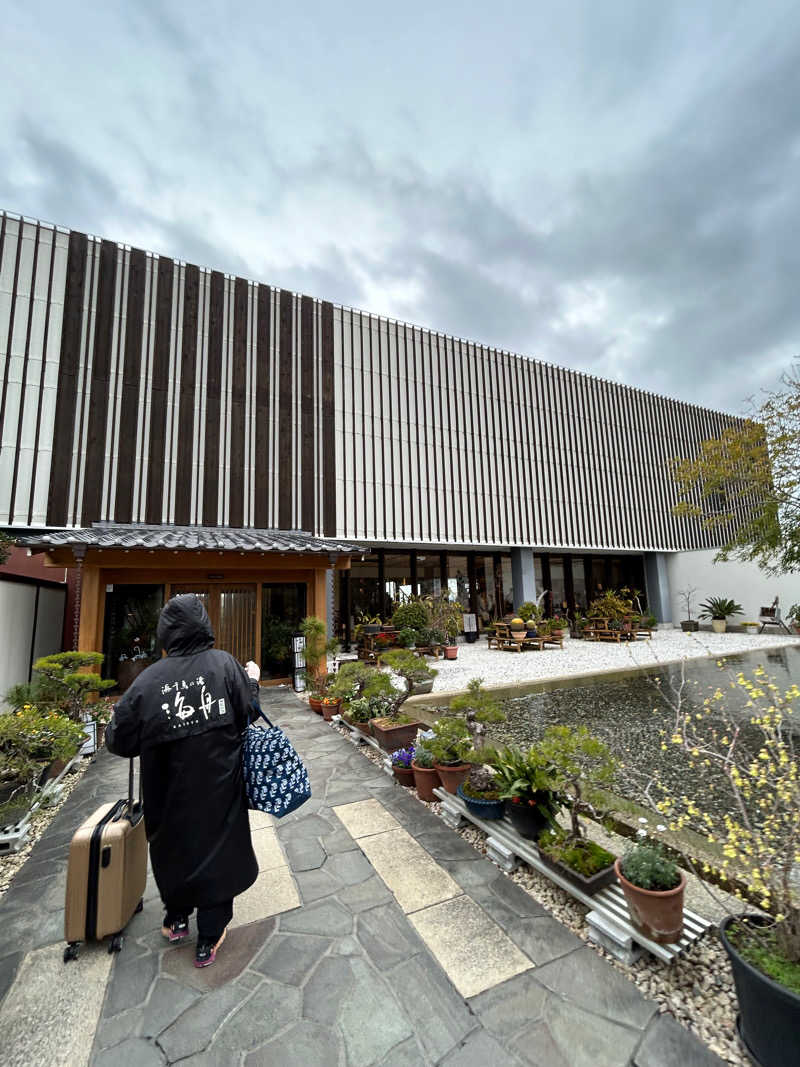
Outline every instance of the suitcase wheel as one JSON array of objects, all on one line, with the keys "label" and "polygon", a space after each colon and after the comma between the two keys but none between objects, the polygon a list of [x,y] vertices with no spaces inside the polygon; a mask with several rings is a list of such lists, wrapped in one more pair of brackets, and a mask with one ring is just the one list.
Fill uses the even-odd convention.
[{"label": "suitcase wheel", "polygon": [[78,958],[80,943],[78,942],[71,942],[65,947],[63,955],[63,961],[65,964]]},{"label": "suitcase wheel", "polygon": [[135,914],[136,914],[140,913],[143,909],[144,903],[142,897],[138,903],[135,910]]},{"label": "suitcase wheel", "polygon": [[109,954],[121,952],[124,938],[122,932],[112,935],[108,951]]}]

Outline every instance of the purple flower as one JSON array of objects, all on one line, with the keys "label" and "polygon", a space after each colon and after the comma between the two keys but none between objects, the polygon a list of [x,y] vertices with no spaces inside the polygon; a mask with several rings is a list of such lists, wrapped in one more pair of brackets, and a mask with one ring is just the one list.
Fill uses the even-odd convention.
[{"label": "purple flower", "polygon": [[410,745],[406,748],[404,748],[394,751],[391,755],[391,760],[393,765],[410,768],[414,758],[415,750],[414,745]]}]

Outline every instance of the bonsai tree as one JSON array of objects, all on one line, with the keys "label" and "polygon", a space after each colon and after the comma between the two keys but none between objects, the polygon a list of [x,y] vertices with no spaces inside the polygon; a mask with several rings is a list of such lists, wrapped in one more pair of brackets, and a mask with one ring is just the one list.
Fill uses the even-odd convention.
[{"label": "bonsai tree", "polygon": [[419,597],[410,597],[409,599],[396,606],[391,621],[393,627],[399,631],[410,629],[418,632],[429,628],[431,624],[429,612],[423,599]]},{"label": "bonsai tree", "polygon": [[564,725],[553,725],[545,731],[540,747],[542,755],[550,767],[555,788],[566,797],[570,815],[570,827],[567,839],[571,842],[585,839],[579,817],[583,815],[599,821],[609,814],[605,790],[611,786],[618,764],[605,744],[591,734],[585,726],[571,727]]},{"label": "bonsai tree", "polygon": [[0,532],[0,565],[6,563],[11,553],[12,549],[16,543],[14,539],[4,532]]},{"label": "bonsai tree", "polygon": [[454,643],[461,630],[463,621],[463,606],[458,602],[449,598],[448,594],[444,593],[436,597],[430,596],[423,598],[430,620],[430,629],[440,634],[442,644],[449,639],[450,643]]},{"label": "bonsai tree", "polygon": [[732,616],[743,613],[742,607],[732,599],[721,597],[709,597],[705,602],[701,603],[701,607],[700,618],[716,620],[724,620]]},{"label": "bonsai tree", "polygon": [[327,687],[327,659],[329,654],[334,654],[338,649],[338,641],[334,638],[328,639],[326,624],[320,619],[314,616],[308,616],[300,623],[300,630],[305,638],[305,651],[306,673],[312,682],[313,694],[321,698],[324,694]]},{"label": "bonsai tree", "polygon": [[444,766],[459,766],[471,761],[470,757],[473,752],[471,734],[464,719],[452,717],[446,717],[437,720],[433,726],[434,736],[425,743],[433,755],[436,764]]},{"label": "bonsai tree", "polygon": [[381,671],[369,666],[362,661],[349,661],[341,665],[328,689],[329,695],[343,700],[343,710],[349,713],[352,703],[364,697],[368,699],[379,697],[395,698],[397,692],[388,675]]},{"label": "bonsai tree", "polygon": [[32,665],[36,676],[32,682],[12,687],[6,695],[6,701],[14,708],[20,708],[27,704],[34,704],[42,710],[51,710],[64,713],[75,722],[83,722],[91,708],[94,694],[115,687],[115,680],[103,680],[98,672],[105,658],[100,652],[73,652],[54,654],[40,658]]},{"label": "bonsai tree", "polygon": [[483,689],[483,679],[479,677],[470,680],[466,692],[454,698],[449,705],[448,713],[463,716],[470,735],[472,748],[477,751],[481,749],[485,743],[486,724],[504,722],[506,717],[498,702],[490,693]]},{"label": "bonsai tree", "polygon": [[633,604],[631,600],[626,598],[614,590],[608,590],[590,602],[587,612],[589,618],[604,618],[614,621],[620,621],[633,613]]},{"label": "bonsai tree", "polygon": [[382,662],[404,681],[405,686],[401,691],[392,685],[393,694],[392,703],[385,716],[395,722],[405,721],[409,722],[413,721],[401,713],[402,706],[411,694],[414,684],[430,680],[436,677],[437,671],[429,666],[423,659],[408,650],[404,649],[387,652],[381,658]]}]

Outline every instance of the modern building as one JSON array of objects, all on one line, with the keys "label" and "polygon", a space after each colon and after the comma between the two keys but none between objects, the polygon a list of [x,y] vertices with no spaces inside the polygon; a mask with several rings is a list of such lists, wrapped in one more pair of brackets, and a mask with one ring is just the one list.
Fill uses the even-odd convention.
[{"label": "modern building", "polygon": [[305,612],[324,615],[345,638],[361,613],[385,615],[398,593],[449,591],[484,622],[542,594],[549,608],[581,606],[600,588],[635,586],[660,620],[671,621],[674,605],[669,570],[698,552],[710,560],[714,541],[697,522],[670,513],[676,499],[667,464],[738,421],[730,416],[468,341],[3,212],[0,216],[0,423],[0,524],[56,568],[78,568],[80,601],[76,644],[109,653],[109,669],[152,650],[152,621],[164,598],[184,589],[203,593],[224,644],[242,659],[262,660],[266,677],[285,674],[288,635]]}]

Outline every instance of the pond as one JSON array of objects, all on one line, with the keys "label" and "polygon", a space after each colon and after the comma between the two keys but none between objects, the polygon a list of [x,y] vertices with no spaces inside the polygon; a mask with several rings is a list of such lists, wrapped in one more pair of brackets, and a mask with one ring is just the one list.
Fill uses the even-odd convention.
[{"label": "pond", "polygon": [[[729,795],[720,782],[720,791],[707,790],[708,772],[692,771],[685,755],[669,743],[662,752],[662,730],[671,733],[674,716],[658,692],[680,685],[682,664],[672,664],[657,670],[629,674],[624,677],[587,679],[504,701],[503,706],[508,721],[489,730],[490,740],[502,743],[515,742],[525,746],[536,742],[551,724],[586,725],[592,733],[604,741],[623,765],[614,784],[618,794],[641,803],[643,780],[657,771],[668,790],[678,795],[702,796],[704,808],[717,815],[729,808]],[[781,691],[800,681],[800,646],[789,646],[719,659],[690,660],[684,664],[683,708],[694,714],[702,708],[704,699],[719,689],[723,690],[725,710],[735,719],[748,723],[753,710],[745,708],[745,693],[737,686],[730,688],[739,672],[749,676],[760,665]],[[742,732],[746,743],[753,744],[761,734],[747,724]]]}]

